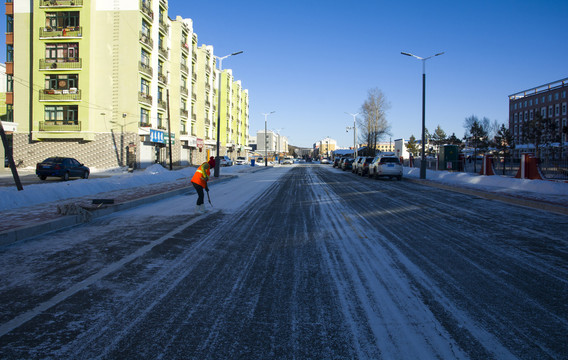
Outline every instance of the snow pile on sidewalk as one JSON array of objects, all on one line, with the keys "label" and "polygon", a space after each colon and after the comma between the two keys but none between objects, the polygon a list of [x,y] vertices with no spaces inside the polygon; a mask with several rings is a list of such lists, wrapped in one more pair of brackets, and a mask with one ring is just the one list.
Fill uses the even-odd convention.
[{"label": "snow pile on sidewalk", "polygon": [[[137,171],[133,173],[110,171],[108,178],[86,179],[80,179],[64,182],[51,182],[24,186],[24,191],[19,191],[15,187],[0,187],[0,211],[9,210],[45,203],[55,202],[71,198],[80,197],[111,191],[131,188],[165,182],[172,182],[193,177],[196,167],[188,167],[180,170],[170,171],[157,164],[149,167],[142,171]],[[221,175],[232,174],[242,172],[248,172],[258,168],[253,168],[249,166],[235,166],[221,168]],[[100,174],[105,172],[97,172]]]},{"label": "snow pile on sidewalk", "polygon": [[[535,199],[547,200],[556,202],[560,199],[564,199],[568,205],[568,183],[558,181],[538,180],[518,179],[510,177],[500,176],[484,176],[471,173],[440,171],[427,170],[426,180],[434,181],[440,183],[454,186],[470,188],[489,192],[506,194],[510,195],[525,196]],[[404,175],[406,177],[419,179],[420,175],[420,168],[404,168]]]}]

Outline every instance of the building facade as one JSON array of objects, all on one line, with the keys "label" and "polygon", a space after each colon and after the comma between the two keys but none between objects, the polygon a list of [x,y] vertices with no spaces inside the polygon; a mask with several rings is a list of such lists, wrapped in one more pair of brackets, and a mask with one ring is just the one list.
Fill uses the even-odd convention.
[{"label": "building facade", "polygon": [[562,132],[567,125],[568,111],[567,107],[568,101],[568,78],[560,80],[516,93],[509,96],[509,129],[513,136],[516,145],[535,145],[533,144],[524,144],[523,137],[523,124],[530,121],[534,120],[536,115],[540,114],[543,119],[548,119],[552,121],[554,134],[550,137],[557,139],[560,147],[568,142],[568,134]]},{"label": "building facade", "polygon": [[[192,21],[178,16],[174,21],[168,17],[168,0],[124,0],[111,2],[107,0],[37,0],[32,2],[6,3],[6,16],[10,17],[13,30],[7,49],[6,73],[21,81],[10,82],[12,89],[6,93],[6,111],[18,126],[12,135],[14,159],[21,166],[31,166],[49,156],[72,156],[91,167],[106,168],[119,166],[146,167],[155,163],[168,164],[171,138],[171,157],[175,165],[199,164],[216,153],[216,116],[214,104],[217,84],[213,46],[198,47]],[[220,155],[228,155],[226,137],[222,132]],[[239,82],[240,96],[246,97],[244,116],[248,116],[248,92],[242,89]],[[248,117],[241,131],[248,134]]]},{"label": "building facade", "polygon": [[328,137],[317,142],[313,145],[314,155],[316,157],[323,158],[327,158],[331,157],[332,153],[337,149],[337,143],[335,139],[332,139]]},{"label": "building facade", "polygon": [[256,145],[256,152],[263,156],[267,154],[269,158],[276,157],[277,153],[280,156],[284,156],[288,154],[288,147],[289,143],[287,137],[271,130],[263,131],[265,130],[260,130],[257,132]]}]

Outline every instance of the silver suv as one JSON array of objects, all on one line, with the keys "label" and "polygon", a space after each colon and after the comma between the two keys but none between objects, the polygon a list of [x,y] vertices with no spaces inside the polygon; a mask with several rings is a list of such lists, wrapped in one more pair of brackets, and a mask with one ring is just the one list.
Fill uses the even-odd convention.
[{"label": "silver suv", "polygon": [[365,157],[362,156],[358,156],[358,158],[357,156],[353,162],[352,169],[350,170],[354,173],[357,173],[358,166],[359,166],[362,160],[363,162]]},{"label": "silver suv", "polygon": [[379,177],[384,177],[395,178],[401,181],[402,177],[403,169],[401,164],[399,158],[392,153],[386,153],[384,154],[380,154],[376,156],[370,165],[368,175],[370,178],[373,177],[376,179]]}]

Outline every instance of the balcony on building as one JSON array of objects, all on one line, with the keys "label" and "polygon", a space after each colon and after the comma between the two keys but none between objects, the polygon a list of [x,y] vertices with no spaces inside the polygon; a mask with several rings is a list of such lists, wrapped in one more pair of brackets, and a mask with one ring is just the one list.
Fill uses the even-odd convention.
[{"label": "balcony on building", "polygon": [[197,62],[197,56],[196,52],[193,52],[192,55],[192,60],[194,63]]},{"label": "balcony on building", "polygon": [[139,36],[139,41],[143,44],[147,46],[151,49],[153,49],[153,41],[150,36],[149,34],[145,34],[144,32],[140,31]]},{"label": "balcony on building", "polygon": [[78,7],[83,6],[83,0],[41,0],[40,3],[40,7]]},{"label": "balcony on building", "polygon": [[151,77],[153,76],[153,69],[150,65],[146,64],[141,61],[139,61],[139,71]]},{"label": "balcony on building", "polygon": [[70,88],[68,89],[43,89],[39,90],[39,101],[77,101],[81,100],[81,90],[76,88]]},{"label": "balcony on building", "polygon": [[197,99],[197,94],[193,92],[192,93],[192,100],[194,103]]},{"label": "balcony on building", "polygon": [[189,44],[186,42],[182,40],[181,42],[181,46],[182,50],[187,51],[185,52],[189,52]]},{"label": "balcony on building", "polygon": [[164,20],[160,19],[159,24],[159,28],[163,33],[167,35],[169,32],[169,26]]},{"label": "balcony on building", "polygon": [[138,98],[139,102],[149,105],[152,105],[152,96],[148,94],[141,92],[138,93]]},{"label": "balcony on building", "polygon": [[39,29],[40,35],[40,39],[66,38],[82,38],[82,26],[74,26],[68,27],[58,26],[54,27],[50,26],[46,26]]},{"label": "balcony on building", "polygon": [[166,84],[168,83],[168,80],[166,75],[162,73],[159,73],[158,76],[158,80],[163,83]]},{"label": "balcony on building", "polygon": [[180,67],[181,71],[187,74],[188,72],[189,74],[189,70],[188,66],[183,63],[180,63]]},{"label": "balcony on building", "polygon": [[157,104],[159,109],[166,110],[167,108],[167,104],[166,102],[162,100],[158,100],[158,104]]},{"label": "balcony on building", "polygon": [[189,93],[189,89],[183,86],[182,87],[181,85],[180,90],[181,95],[187,97]]},{"label": "balcony on building", "polygon": [[159,55],[160,55],[166,59],[168,59],[168,49],[166,48],[160,48],[162,47],[158,48]]},{"label": "balcony on building", "polygon": [[152,10],[151,9],[151,2],[147,0],[141,0],[140,3],[140,9],[144,15],[153,20],[154,16],[154,14]]},{"label": "balcony on building", "polygon": [[59,58],[57,59],[39,59],[39,70],[78,70],[82,69],[82,58]]},{"label": "balcony on building", "polygon": [[160,5],[166,9],[168,8],[168,4],[167,0],[160,0]]},{"label": "balcony on building", "polygon": [[189,114],[188,110],[184,109],[180,109],[180,116],[183,118],[188,118],[188,114]]},{"label": "balcony on building", "polygon": [[39,131],[51,131],[49,132],[65,131],[76,132],[81,131],[81,122],[73,120],[48,120],[44,121],[39,121]]},{"label": "balcony on building", "polygon": [[192,121],[197,121],[197,115],[194,113],[192,113],[191,116]]}]

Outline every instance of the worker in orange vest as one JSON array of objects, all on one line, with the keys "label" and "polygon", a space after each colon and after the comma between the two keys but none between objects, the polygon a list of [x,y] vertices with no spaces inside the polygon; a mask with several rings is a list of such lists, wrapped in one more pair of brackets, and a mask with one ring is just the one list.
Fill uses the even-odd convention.
[{"label": "worker in orange vest", "polygon": [[210,166],[206,161],[200,166],[198,167],[191,180],[191,182],[196,190],[198,197],[196,205],[195,211],[204,213],[206,210],[204,204],[204,194],[203,190],[209,192],[208,185],[207,187],[207,182],[210,176]]}]

